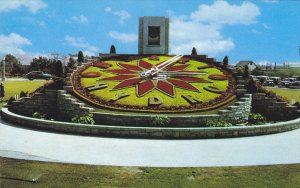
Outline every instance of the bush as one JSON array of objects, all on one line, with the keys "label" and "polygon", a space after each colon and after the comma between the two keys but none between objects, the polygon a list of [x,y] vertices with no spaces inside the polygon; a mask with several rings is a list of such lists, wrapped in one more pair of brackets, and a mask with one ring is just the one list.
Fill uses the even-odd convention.
[{"label": "bush", "polygon": [[267,122],[266,118],[262,115],[258,113],[251,113],[248,118],[248,124],[252,124],[253,126],[253,124],[258,125],[265,124]]},{"label": "bush", "polygon": [[152,124],[155,126],[164,126],[170,123],[170,118],[166,116],[155,116],[151,118],[152,120]]},{"label": "bush", "polygon": [[206,126],[209,127],[231,127],[232,125],[232,124],[225,121],[210,120],[209,119],[206,123]]},{"label": "bush", "polygon": [[46,119],[46,114],[42,114],[38,112],[36,112],[32,114],[32,117],[38,119]]},{"label": "bush", "polygon": [[72,122],[75,123],[85,124],[89,124],[93,125],[95,122],[95,120],[93,118],[93,114],[86,114],[88,115],[80,116],[82,117],[76,116],[73,118],[72,117]]},{"label": "bush", "polygon": [[19,98],[27,97],[28,95],[28,90],[27,92],[21,91],[19,96],[21,97]]},{"label": "bush", "polygon": [[14,97],[10,97],[7,103],[7,105],[12,105],[13,101],[17,101],[16,100]]}]

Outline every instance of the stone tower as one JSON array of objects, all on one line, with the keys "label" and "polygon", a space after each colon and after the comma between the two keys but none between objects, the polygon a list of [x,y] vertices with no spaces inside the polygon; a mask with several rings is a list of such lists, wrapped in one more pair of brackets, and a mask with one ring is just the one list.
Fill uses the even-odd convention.
[{"label": "stone tower", "polygon": [[165,17],[153,16],[146,16],[144,17],[140,17],[139,20],[139,32],[138,53],[140,54],[168,54],[169,42],[169,18]]}]

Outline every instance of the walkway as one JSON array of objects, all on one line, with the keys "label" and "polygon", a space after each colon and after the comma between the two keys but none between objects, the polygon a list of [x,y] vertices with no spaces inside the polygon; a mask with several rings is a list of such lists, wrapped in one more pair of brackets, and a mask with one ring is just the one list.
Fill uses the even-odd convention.
[{"label": "walkway", "polygon": [[300,129],[288,132],[278,134],[262,136],[226,139],[181,140],[163,140],[129,139],[93,137],[69,135],[43,132],[15,127],[6,122],[0,121],[0,156],[23,159],[88,164],[107,165],[130,166],[176,167],[224,166],[266,165],[279,164],[300,163]]}]

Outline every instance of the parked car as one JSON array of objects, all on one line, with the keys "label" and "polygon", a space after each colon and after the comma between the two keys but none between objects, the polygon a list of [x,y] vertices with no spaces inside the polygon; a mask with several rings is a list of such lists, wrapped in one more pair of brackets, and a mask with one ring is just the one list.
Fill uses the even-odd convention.
[{"label": "parked car", "polygon": [[30,72],[25,75],[25,77],[29,79],[29,80],[40,79],[50,80],[52,77],[52,75],[50,74],[45,73],[41,71],[33,71],[31,72]]},{"label": "parked car", "polygon": [[266,80],[263,84],[263,86],[269,86],[274,87],[275,85],[273,81],[274,80]]}]

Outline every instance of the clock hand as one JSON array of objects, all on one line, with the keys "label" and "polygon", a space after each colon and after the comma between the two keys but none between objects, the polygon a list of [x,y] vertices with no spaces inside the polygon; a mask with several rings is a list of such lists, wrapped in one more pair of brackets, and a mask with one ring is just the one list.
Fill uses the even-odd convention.
[{"label": "clock hand", "polygon": [[150,74],[150,75],[154,75],[162,71],[171,65],[175,63],[182,57],[183,57],[183,54],[178,54],[180,55],[177,55],[163,63],[157,66],[157,67],[155,66],[153,70],[155,71],[151,71]]},{"label": "clock hand", "polygon": [[180,58],[184,55],[181,54],[177,55],[171,58],[157,66],[153,66],[151,69],[144,72],[140,74],[143,77],[153,76],[154,75],[161,71],[162,71],[167,67],[171,65],[180,59]]},{"label": "clock hand", "polygon": [[166,71],[162,71],[157,74],[158,75],[205,75],[208,73],[198,72],[200,73],[196,72],[180,72]]}]

